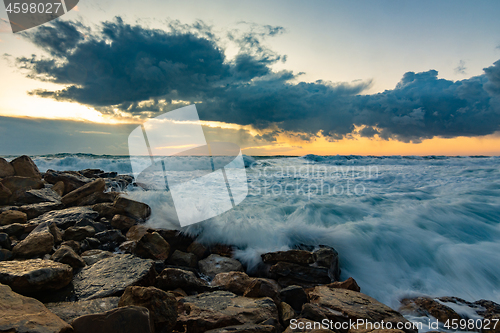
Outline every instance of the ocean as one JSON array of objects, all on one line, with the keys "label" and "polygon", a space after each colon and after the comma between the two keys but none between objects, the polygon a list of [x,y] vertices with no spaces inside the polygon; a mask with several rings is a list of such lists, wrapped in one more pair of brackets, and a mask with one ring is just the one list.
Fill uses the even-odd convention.
[{"label": "ocean", "polygon": [[[197,236],[204,242],[233,244],[237,246],[236,257],[251,269],[256,269],[261,254],[269,251],[286,250],[299,244],[314,245],[324,244],[334,247],[339,253],[343,279],[353,276],[361,287],[361,291],[394,308],[402,297],[419,295],[442,296],[457,296],[469,301],[484,299],[500,302],[500,157],[393,156],[385,157],[308,155],[300,157],[244,157],[250,193],[242,203],[226,213],[206,221],[183,228],[183,232]],[[40,170],[76,170],[94,168],[126,174],[132,173],[128,156],[100,156],[84,154],[60,154],[32,157]],[[148,203],[152,208],[152,215],[148,223],[153,227],[174,228],[171,219],[172,209],[157,192],[128,187],[130,197]],[[180,165],[196,165],[196,159],[184,157]]]}]

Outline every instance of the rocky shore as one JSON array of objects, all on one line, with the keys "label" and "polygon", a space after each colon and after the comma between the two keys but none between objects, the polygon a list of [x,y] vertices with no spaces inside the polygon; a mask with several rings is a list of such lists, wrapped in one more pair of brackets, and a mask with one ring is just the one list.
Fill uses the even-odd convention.
[{"label": "rocky shore", "polygon": [[[399,312],[364,294],[353,277],[340,282],[339,254],[333,248],[316,244],[303,244],[292,250],[262,254],[261,267],[249,273],[232,255],[235,248],[229,244],[203,244],[174,230],[153,230],[144,225],[152,211],[146,204],[128,199],[122,191],[134,181],[132,177],[95,169],[61,172],[50,170],[42,174],[28,156],[22,156],[8,162],[0,157],[0,332],[148,333],[153,332],[276,332],[397,333],[417,331],[402,315],[435,318],[444,323],[448,320],[478,319],[491,321],[500,319],[500,305],[490,301],[469,302],[454,297],[402,299]],[[341,324],[360,321],[367,323],[392,323],[393,329],[375,328],[369,325],[353,327]],[[318,327],[317,322],[331,322],[330,328]],[[500,332],[500,325],[482,331]]]}]

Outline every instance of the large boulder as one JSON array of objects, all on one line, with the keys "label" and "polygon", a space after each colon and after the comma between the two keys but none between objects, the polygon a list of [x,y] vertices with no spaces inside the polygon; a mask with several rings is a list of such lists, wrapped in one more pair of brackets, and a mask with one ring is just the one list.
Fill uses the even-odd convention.
[{"label": "large boulder", "polygon": [[108,311],[104,313],[87,315],[78,318],[72,321],[71,325],[74,329],[74,333],[147,333],[153,333],[153,326],[150,320],[149,311],[143,307],[129,306]]},{"label": "large boulder", "polygon": [[211,289],[207,282],[195,276],[196,275],[192,272],[176,268],[165,268],[162,272],[157,278],[156,285],[159,288],[163,290],[174,290],[178,288],[188,291],[206,291]]},{"label": "large boulder", "polygon": [[50,303],[44,304],[49,310],[67,323],[71,323],[75,319],[84,315],[97,314],[118,308],[119,297],[108,297],[91,300],[71,302],[62,302]]},{"label": "large boulder", "polygon": [[128,229],[135,225],[137,222],[136,220],[130,217],[122,215],[117,214],[112,218],[111,222],[111,226],[118,229],[123,230]]},{"label": "large boulder", "polygon": [[440,322],[445,323],[446,321],[455,319],[459,321],[462,317],[451,308],[447,306],[436,300],[429,297],[417,297],[415,298],[406,298],[400,301],[402,305],[399,309],[400,312],[406,315],[423,316],[431,316],[439,320]]},{"label": "large boulder", "polygon": [[9,176],[14,176],[15,172],[14,169],[10,163],[5,160],[5,159],[0,157],[0,178],[11,177]]},{"label": "large boulder", "polygon": [[329,275],[328,269],[323,267],[305,266],[298,264],[281,261],[270,267],[270,272],[273,276],[278,278],[278,282],[283,286],[293,285],[293,284],[305,286],[330,283],[331,279]]},{"label": "large boulder", "polygon": [[137,285],[149,286],[154,284],[156,274],[153,260],[141,259],[129,254],[120,254],[109,258],[103,259],[90,266],[85,267],[74,277],[73,282],[75,295],[81,300],[93,299],[110,296],[120,295],[124,291],[126,287]]},{"label": "large boulder", "polygon": [[233,258],[229,258],[214,254],[212,254],[206,258],[198,262],[199,267],[201,272],[211,278],[214,278],[217,274],[226,272],[235,271],[243,271],[243,267],[241,263],[237,260]]},{"label": "large boulder", "polygon": [[0,307],[1,311],[0,320],[0,332],[19,333],[35,332],[40,333],[68,333],[72,332],[72,327],[50,311],[38,300],[20,295],[12,291],[7,285],[0,284]]},{"label": "large boulder", "polygon": [[129,199],[118,195],[114,202],[114,207],[117,208],[121,215],[122,214],[127,215],[140,220],[146,220],[151,214],[151,208],[147,204]]},{"label": "large boulder", "polygon": [[17,191],[23,190],[36,189],[40,189],[44,187],[44,183],[40,179],[18,176],[10,176],[12,177],[7,177],[1,180],[0,182],[13,193]]},{"label": "large boulder", "polygon": [[337,251],[331,247],[325,246],[321,246],[318,250],[314,251],[313,254],[315,261],[316,265],[327,268],[329,272],[330,277],[335,281],[339,281],[340,277],[340,272],[339,255]]},{"label": "large boulder", "polygon": [[53,247],[54,247],[56,238],[60,237],[59,230],[54,222],[44,222],[36,227],[26,238],[14,246],[13,251],[14,255],[18,257],[26,258],[30,258],[46,254],[52,251]]},{"label": "large boulder", "polygon": [[305,291],[301,286],[292,285],[285,288],[281,289],[280,294],[281,300],[289,304],[295,311],[300,312],[302,308],[303,304],[309,302],[309,297]]},{"label": "large boulder", "polygon": [[58,250],[54,251],[56,252],[51,256],[51,260],[65,264],[69,265],[74,268],[72,269],[76,269],[86,266],[85,262],[71,247],[62,245]]},{"label": "large boulder", "polygon": [[74,225],[79,222],[86,219],[94,220],[98,217],[98,213],[88,207],[74,207],[70,208],[48,212],[32,220],[31,222],[36,223],[40,223],[48,221],[52,221],[56,223],[59,228],[64,229]]},{"label": "large boulder", "polygon": [[68,228],[64,231],[64,232],[63,236],[64,240],[70,240],[81,241],[88,237],[92,237],[94,236],[96,232],[93,226],[83,226],[81,227],[73,226]]},{"label": "large boulder", "polygon": [[159,234],[156,232],[148,233],[142,236],[140,240],[137,242],[136,249],[136,254],[142,257],[147,258],[158,260],[165,260],[168,258],[170,250],[170,246],[166,240]]},{"label": "large boulder", "polygon": [[64,183],[64,193],[68,193],[92,181],[93,180],[83,176],[77,172],[59,172],[52,170],[47,170],[44,175],[44,179],[51,184],[55,184],[61,181]]},{"label": "large boulder", "polygon": [[92,249],[94,250],[89,250],[82,253],[81,256],[85,263],[90,266],[101,260],[115,256],[115,254],[111,252],[98,249]]},{"label": "large boulder", "polygon": [[274,280],[261,278],[254,278],[250,284],[249,284],[242,296],[255,298],[268,297],[272,298],[274,301],[278,303],[280,298],[279,293],[279,286]]},{"label": "large boulder", "polygon": [[196,255],[178,250],[175,250],[168,259],[168,263],[175,266],[182,266],[194,268],[197,266],[198,262]]},{"label": "large boulder", "polygon": [[27,216],[28,220],[30,220],[40,216],[46,213],[64,208],[64,205],[60,202],[40,202],[42,203],[30,204],[21,206],[17,208],[19,211],[23,212],[28,215]]},{"label": "large boulder", "polygon": [[14,210],[8,210],[1,213],[0,214],[0,226],[10,225],[11,224],[16,223],[23,224],[27,222],[27,217],[26,213]]},{"label": "large boulder", "polygon": [[279,322],[277,308],[272,299],[268,298],[253,299],[239,296],[227,291],[215,291],[187,297],[180,299],[180,311],[177,324],[177,327],[185,327],[189,333],[194,333],[205,332],[209,330],[235,325],[268,323],[273,322],[276,326]]},{"label": "large boulder", "polygon": [[289,250],[287,251],[282,251],[266,253],[261,255],[263,262],[269,264],[275,264],[279,262],[286,262],[304,265],[310,264],[314,262],[314,256],[311,252],[303,250]]},{"label": "large boulder", "polygon": [[153,287],[130,286],[126,288],[124,293],[121,297],[118,306],[120,307],[133,305],[148,308],[151,319],[151,322],[154,324],[156,331],[166,330],[170,331],[174,326],[177,320],[177,301],[173,294],[164,291]]},{"label": "large boulder", "polygon": [[22,261],[8,261],[0,262],[0,283],[8,285],[15,291],[21,293],[29,293],[48,290],[57,290],[66,286],[71,282],[73,269],[68,265],[57,263],[49,260],[35,259]]},{"label": "large boulder", "polygon": [[0,205],[6,204],[9,200],[12,194],[12,191],[0,182]]},{"label": "large boulder", "polygon": [[51,202],[60,203],[61,197],[55,192],[49,188],[43,188],[41,189],[33,189],[25,191],[18,191],[11,197],[10,201],[16,205],[24,205],[35,204],[45,202]]},{"label": "large boulder", "polygon": [[14,169],[16,176],[29,177],[29,178],[42,179],[41,174],[38,168],[31,158],[25,155],[23,155],[14,159],[10,162]]},{"label": "large boulder", "polygon": [[99,178],[78,188],[68,193],[63,197],[61,201],[67,206],[73,204],[78,201],[94,193],[100,193],[104,191],[106,185],[104,179]]},{"label": "large boulder", "polygon": [[214,278],[210,284],[214,287],[220,287],[235,294],[242,295],[252,282],[254,278],[250,278],[245,272],[231,271],[233,272],[218,273]]}]

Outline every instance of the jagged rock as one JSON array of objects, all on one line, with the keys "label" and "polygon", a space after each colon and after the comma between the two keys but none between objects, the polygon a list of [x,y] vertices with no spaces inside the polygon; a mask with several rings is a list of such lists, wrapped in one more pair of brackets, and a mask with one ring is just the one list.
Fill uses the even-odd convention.
[{"label": "jagged rock", "polygon": [[2,205],[8,202],[9,199],[12,194],[11,190],[6,187],[0,182],[0,205]]},{"label": "jagged rock", "polygon": [[55,290],[63,288],[71,282],[72,276],[72,269],[70,266],[48,260],[36,259],[21,261],[8,261],[0,262],[0,283],[8,285],[15,291],[21,293],[29,293],[44,290]]},{"label": "jagged rock", "polygon": [[117,192],[96,192],[80,199],[75,202],[75,205],[80,206],[91,206],[100,203],[113,203],[115,199],[118,194]]},{"label": "jagged rock", "polygon": [[274,333],[276,332],[276,328],[274,326],[270,325],[261,325],[249,324],[245,324],[243,325],[239,325],[229,326],[212,330],[206,331],[206,333]]},{"label": "jagged rock", "polygon": [[166,330],[170,331],[174,327],[177,320],[177,301],[173,294],[164,291],[153,287],[130,286],[125,289],[124,293],[121,297],[118,306],[120,307],[133,305],[148,308],[151,320],[157,331]]},{"label": "jagged rock", "polygon": [[52,313],[38,300],[20,295],[12,291],[8,286],[0,284],[0,307],[1,311],[0,320],[0,332],[19,333],[31,332],[48,333],[68,333],[72,332],[72,327]]},{"label": "jagged rock", "polygon": [[187,250],[193,241],[192,237],[182,234],[180,231],[176,230],[163,230],[161,229],[156,231],[170,244],[171,248],[176,249],[183,252],[188,252]]},{"label": "jagged rock", "polygon": [[118,214],[121,214],[121,211],[115,207],[112,203],[100,203],[93,205],[92,208],[94,211],[98,212],[98,216],[101,218],[104,217],[108,219],[112,219],[112,217]]},{"label": "jagged rock", "polygon": [[188,253],[192,253],[196,255],[198,257],[196,258],[202,259],[208,256],[209,251],[208,251],[207,247],[196,241],[194,241],[188,246],[187,251]]},{"label": "jagged rock", "polygon": [[150,207],[146,204],[139,202],[120,196],[115,199],[113,206],[123,215],[128,215],[137,219],[146,220],[150,216],[151,212]]},{"label": "jagged rock", "polygon": [[[321,328],[321,323],[317,322],[304,318],[300,318],[298,319],[291,319],[291,323],[283,333],[335,333],[328,329]],[[391,333],[384,331],[380,331],[376,333]]]},{"label": "jagged rock", "polygon": [[75,319],[84,315],[97,314],[118,308],[119,297],[108,297],[92,300],[81,301],[71,302],[64,302],[50,303],[44,304],[49,310],[67,323],[71,323]]},{"label": "jagged rock", "polygon": [[126,234],[126,239],[138,242],[144,235],[148,233],[149,228],[143,225],[135,225],[130,228]]},{"label": "jagged rock", "polygon": [[0,225],[3,226],[15,223],[23,224],[27,222],[27,217],[26,213],[14,210],[9,210],[2,212],[0,215]]},{"label": "jagged rock", "polygon": [[61,246],[67,246],[71,248],[75,253],[79,254],[81,249],[80,244],[79,242],[72,240],[68,240],[70,241],[65,241],[61,243]]},{"label": "jagged rock", "polygon": [[50,188],[55,192],[62,198],[62,197],[64,194],[65,187],[64,182],[60,181],[58,182],[57,182]]},{"label": "jagged rock", "polygon": [[170,250],[170,246],[167,241],[166,241],[156,232],[145,234],[137,243],[136,250],[136,254],[142,257],[147,258],[158,260],[165,260],[168,258]]},{"label": "jagged rock", "polygon": [[12,177],[7,177],[1,180],[0,182],[13,193],[20,190],[39,189],[44,187],[43,181],[39,179],[26,177],[16,176],[10,176]]},{"label": "jagged rock", "polygon": [[35,189],[24,191],[17,192],[11,197],[10,201],[17,205],[24,205],[35,204],[44,202],[55,203],[60,203],[61,197],[55,192],[49,188],[43,188],[41,189]]},{"label": "jagged rock", "polygon": [[64,208],[64,205],[60,202],[43,202],[41,203],[25,205],[18,207],[18,210],[27,214],[27,219],[30,220],[39,217],[39,216],[52,211],[57,210]]},{"label": "jagged rock", "polygon": [[75,227],[83,227],[88,226],[93,227],[96,233],[102,232],[108,230],[108,225],[104,223],[98,222],[94,222],[96,221],[88,219],[84,219],[74,224]]},{"label": "jagged rock", "polygon": [[[408,322],[400,313],[370,297],[361,293],[343,289],[330,288],[327,286],[316,286],[309,294],[311,304],[316,305],[322,308],[326,311],[338,311],[352,320],[363,319],[368,322],[391,322],[395,326],[397,322]],[[414,331],[405,329],[406,332],[414,332]]]},{"label": "jagged rock", "polygon": [[90,266],[101,260],[115,256],[115,254],[111,252],[98,249],[92,249],[94,250],[89,250],[82,253],[81,257],[88,266]]},{"label": "jagged rock", "polygon": [[14,169],[10,163],[5,160],[5,159],[0,157],[0,178],[11,177],[9,176],[14,176],[15,172]]},{"label": "jagged rock", "polygon": [[185,297],[179,300],[180,301],[178,322],[176,327],[186,327],[187,331],[193,333],[204,332],[208,330],[235,325],[252,324],[260,324],[274,318],[277,325],[279,320],[276,306],[271,298],[267,298],[253,299],[239,296],[226,291],[214,291],[192,296]]},{"label": "jagged rock", "polygon": [[302,250],[289,250],[287,251],[282,251],[266,253],[261,255],[263,262],[269,264],[275,264],[279,262],[285,262],[298,264],[302,265],[306,265],[310,264],[314,262],[314,256],[311,252]]},{"label": "jagged rock", "polygon": [[229,258],[214,254],[212,254],[205,259],[198,262],[199,267],[201,272],[213,279],[217,274],[225,272],[236,271],[243,271],[243,267],[241,263],[237,260],[232,258]]},{"label": "jagged rock", "polygon": [[10,250],[11,248],[11,241],[8,234],[6,233],[0,233],[0,248],[6,249]]},{"label": "jagged rock", "polygon": [[13,251],[14,255],[18,257],[29,258],[45,254],[51,252],[56,240],[59,236],[59,231],[55,223],[51,222],[44,222],[36,227],[26,238],[14,246]]},{"label": "jagged rock", "polygon": [[305,266],[293,263],[287,262],[279,262],[270,267],[270,273],[276,276],[281,277],[286,277],[291,279],[290,283],[293,284],[309,283],[318,284],[323,284],[330,283],[331,279],[328,273],[328,269],[323,267],[319,267]]},{"label": "jagged rock", "polygon": [[288,327],[291,319],[295,318],[296,315],[294,310],[289,304],[285,302],[281,302],[278,306],[278,311],[281,322],[282,323],[284,327]]},{"label": "jagged rock", "polygon": [[272,298],[275,302],[279,302],[279,288],[278,284],[274,281],[269,279],[258,278],[254,278],[248,286],[242,296],[255,298],[264,297],[268,297]]},{"label": "jagged rock", "polygon": [[358,292],[360,292],[360,288],[355,280],[351,277],[348,278],[348,279],[342,282],[334,282],[330,284],[328,284],[328,287],[333,288],[346,289]]},{"label": "jagged rock", "polygon": [[83,267],[86,265],[85,262],[71,247],[67,246],[61,246],[51,257],[50,259],[54,261],[70,265],[73,269],[75,269]]},{"label": "jagged rock", "polygon": [[[306,318],[317,322],[321,322],[324,320],[332,321],[340,323],[349,323],[349,317],[340,311],[335,310],[315,304],[305,303],[302,308],[300,315],[300,317]],[[346,330],[342,330],[342,332],[346,332]]]},{"label": "jagged rock", "polygon": [[119,250],[123,253],[131,253],[131,254],[135,253],[137,242],[133,241],[125,241],[119,245]]},{"label": "jagged rock", "polygon": [[437,319],[444,324],[447,320],[451,320],[455,319],[460,320],[461,316],[448,306],[444,305],[437,301],[429,297],[418,297],[411,299],[404,299],[400,301],[402,305],[399,309],[400,312],[404,314],[423,316],[427,316],[430,315]]},{"label": "jagged rock", "polygon": [[292,285],[285,288],[281,289],[280,294],[281,300],[289,304],[295,311],[300,312],[302,308],[303,304],[309,302],[309,297],[305,291],[301,286]]},{"label": "jagged rock", "polygon": [[339,281],[340,277],[340,273],[339,256],[338,252],[334,249],[330,247],[326,246],[322,246],[317,250],[313,252],[313,254],[316,265],[327,268],[329,272],[330,277],[335,281]]},{"label": "jagged rock", "polygon": [[10,250],[4,249],[0,249],[0,261],[8,261],[12,259],[13,258],[13,254]]},{"label": "jagged rock", "polygon": [[70,240],[81,241],[88,237],[93,237],[95,234],[95,230],[92,226],[88,226],[80,227],[73,226],[66,229],[63,236],[64,240]]},{"label": "jagged rock", "polygon": [[195,276],[195,274],[191,272],[180,269],[174,268],[165,268],[162,272],[157,278],[156,287],[166,291],[173,290],[179,288],[185,290],[202,291],[206,291],[211,289],[207,282]]},{"label": "jagged rock", "polygon": [[97,179],[82,186],[68,193],[63,197],[61,201],[66,205],[70,205],[94,193],[99,193],[104,191],[106,185],[104,180],[100,178]]},{"label": "jagged rock", "polygon": [[114,333],[153,333],[153,327],[149,317],[149,311],[143,307],[129,306],[108,311],[104,313],[87,315],[78,318],[72,321],[71,325],[74,329],[74,333]]},{"label": "jagged rock", "polygon": [[113,251],[122,243],[127,239],[123,236],[123,234],[118,230],[115,229],[111,230],[105,231],[95,234],[95,238],[98,239],[101,244],[101,249],[106,250],[113,250]]},{"label": "jagged rock", "polygon": [[30,221],[34,223],[39,223],[47,221],[54,221],[60,229],[66,229],[85,219],[95,220],[98,216],[98,213],[88,207],[73,207],[71,208],[63,209],[55,211],[51,211],[44,214]]},{"label": "jagged rock", "polygon": [[27,226],[26,224],[13,223],[2,227],[0,227],[0,233],[6,233],[10,236],[18,236],[24,233]]},{"label": "jagged rock", "polygon": [[192,254],[193,253],[188,253],[177,250],[175,250],[169,258],[168,263],[172,265],[190,267],[196,267],[198,262],[197,259],[196,255]]},{"label": "jagged rock", "polygon": [[117,214],[113,217],[111,221],[111,225],[115,228],[122,230],[128,229],[135,225],[137,222],[136,220],[127,216]]},{"label": "jagged rock", "polygon": [[100,260],[92,265],[85,267],[74,277],[73,282],[75,295],[81,300],[92,299],[110,296],[114,296],[122,293],[126,287],[134,285],[141,285],[145,286],[154,285],[156,273],[154,269],[154,262],[151,260],[141,259],[128,254],[119,254],[112,257]]},{"label": "jagged rock", "polygon": [[87,178],[76,172],[59,172],[52,170],[47,170],[44,175],[44,179],[51,184],[55,184],[61,181],[64,183],[64,193],[68,193],[92,181],[92,179]]},{"label": "jagged rock", "polygon": [[250,278],[246,273],[242,272],[234,271],[235,272],[218,273],[214,278],[210,284],[214,287],[222,287],[223,289],[239,295],[243,295],[243,294],[253,280],[253,278]]},{"label": "jagged rock", "polygon": [[29,178],[42,179],[41,174],[38,168],[31,158],[25,155],[13,159],[10,163],[13,167],[16,176],[29,177]]}]

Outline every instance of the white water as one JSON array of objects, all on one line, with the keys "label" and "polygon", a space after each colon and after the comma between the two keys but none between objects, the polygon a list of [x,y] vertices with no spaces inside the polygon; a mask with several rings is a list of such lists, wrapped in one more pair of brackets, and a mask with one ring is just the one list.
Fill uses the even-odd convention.
[{"label": "white water", "polygon": [[[484,298],[500,303],[500,158],[394,157],[383,158],[350,156],[307,156],[300,158],[256,159],[258,163],[247,169],[251,192],[244,202],[231,211],[210,220],[185,228],[185,232],[199,236],[202,241],[229,243],[240,247],[236,254],[250,269],[256,265],[262,252],[288,249],[297,243],[332,245],[339,253],[341,258],[342,278],[354,277],[364,292],[393,307],[397,307],[397,299],[407,295],[426,294],[434,296],[456,296],[472,301]],[[62,155],[47,157],[38,157],[34,160],[41,169],[74,170],[95,168],[122,173],[131,173],[127,157],[103,157],[88,155]],[[147,203],[152,207],[151,225],[166,227],[171,225],[173,208],[165,203],[165,197],[153,192],[133,191],[129,196]],[[326,186],[322,192],[313,186],[327,184],[337,192],[329,194]],[[253,158],[246,158],[247,165],[252,162]]]}]

